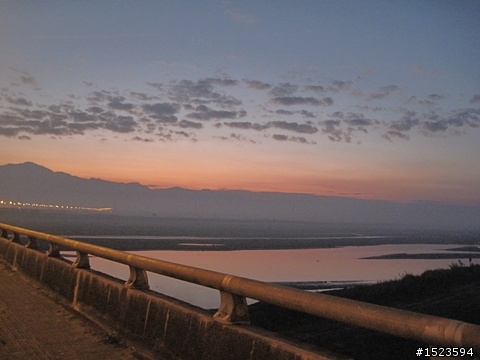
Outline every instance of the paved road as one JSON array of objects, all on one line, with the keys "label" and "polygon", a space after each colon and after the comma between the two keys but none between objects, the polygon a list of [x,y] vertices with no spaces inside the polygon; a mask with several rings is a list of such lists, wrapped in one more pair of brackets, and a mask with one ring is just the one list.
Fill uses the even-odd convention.
[{"label": "paved road", "polygon": [[[153,359],[143,355],[130,344],[109,334],[56,301],[54,296],[20,274],[12,270],[0,260],[0,360],[57,360],[97,360],[101,359],[110,360],[140,360]],[[120,340],[119,343],[110,343],[106,340]]]}]

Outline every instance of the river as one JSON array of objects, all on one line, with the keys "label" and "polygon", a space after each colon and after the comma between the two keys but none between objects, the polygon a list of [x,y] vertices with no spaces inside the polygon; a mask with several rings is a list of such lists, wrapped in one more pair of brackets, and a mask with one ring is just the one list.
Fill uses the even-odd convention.
[{"label": "river", "polygon": [[[281,250],[197,251],[131,251],[131,253],[157,259],[225,273],[267,282],[291,282],[295,283],[312,282],[328,282],[338,287],[339,283],[374,282],[397,279],[408,273],[416,275],[430,269],[446,268],[464,258],[464,254],[460,253],[457,259],[363,259],[367,257],[386,255],[394,253],[414,254],[419,253],[444,253],[447,249],[458,247],[458,245],[422,244],[400,245],[350,246],[334,248]],[[220,296],[218,291],[156,274],[148,273],[151,290],[165,294],[203,308],[218,308]],[[129,271],[127,266],[93,256],[90,261],[92,268],[123,280],[128,279]],[[480,262],[479,258],[474,260],[475,264]]]}]

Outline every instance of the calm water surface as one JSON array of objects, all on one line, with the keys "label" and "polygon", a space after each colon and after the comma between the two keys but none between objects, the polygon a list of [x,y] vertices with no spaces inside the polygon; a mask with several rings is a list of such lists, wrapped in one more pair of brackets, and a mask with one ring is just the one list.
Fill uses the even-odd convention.
[{"label": "calm water surface", "polygon": [[[441,252],[458,245],[419,245],[384,245],[313,249],[283,250],[210,251],[133,251],[132,253],[148,257],[254,279],[267,282],[343,281],[380,281],[398,278],[407,273],[417,275],[429,269],[447,268],[457,260],[449,259],[430,260],[406,259],[391,259],[385,260],[360,258],[397,253],[428,253]],[[152,290],[171,296],[204,308],[218,308],[220,295],[218,291],[155,274],[149,273],[149,282]],[[91,257],[92,268],[124,280],[129,276],[129,267],[96,257]]]}]

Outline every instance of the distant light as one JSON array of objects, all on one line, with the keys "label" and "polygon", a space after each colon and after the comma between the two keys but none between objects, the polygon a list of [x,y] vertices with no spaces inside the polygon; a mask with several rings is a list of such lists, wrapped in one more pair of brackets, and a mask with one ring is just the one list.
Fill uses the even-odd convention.
[{"label": "distant light", "polygon": [[82,210],[87,211],[110,212],[114,209],[110,207],[99,208],[93,207],[87,207],[75,206],[65,205],[47,204],[43,204],[23,202],[19,202],[3,200],[0,200],[0,205],[6,205],[22,207],[35,207],[50,208],[59,209]]}]

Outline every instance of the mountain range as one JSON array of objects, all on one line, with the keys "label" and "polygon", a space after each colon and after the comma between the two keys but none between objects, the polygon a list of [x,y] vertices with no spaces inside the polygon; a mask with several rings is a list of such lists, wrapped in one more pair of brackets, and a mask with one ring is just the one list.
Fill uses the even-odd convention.
[{"label": "mountain range", "polygon": [[85,179],[61,172],[55,172],[47,168],[30,162],[20,164],[8,164],[0,166],[0,200],[33,203],[63,205],[93,208],[113,208],[112,212],[119,215],[130,215],[212,219],[279,220],[308,221],[328,223],[373,224],[390,224],[427,227],[456,227],[466,229],[480,229],[480,207],[428,202],[398,203],[390,201],[372,200],[305,194],[266,192],[256,192],[236,190],[190,190],[181,188],[153,189],[138,183],[120,183],[97,179]]}]

